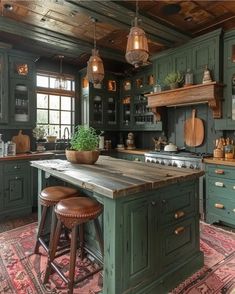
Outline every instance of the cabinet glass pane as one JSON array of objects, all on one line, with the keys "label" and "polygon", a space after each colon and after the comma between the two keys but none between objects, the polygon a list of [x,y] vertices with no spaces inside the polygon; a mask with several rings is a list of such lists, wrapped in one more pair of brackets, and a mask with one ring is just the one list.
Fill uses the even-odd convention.
[{"label": "cabinet glass pane", "polygon": [[109,125],[116,124],[116,115],[117,117],[116,108],[116,101],[114,97],[109,97],[108,100],[107,109],[108,107],[107,111],[108,115],[107,114],[108,119],[107,121]]},{"label": "cabinet glass pane", "polygon": [[122,106],[123,112],[122,116],[123,118],[123,123],[124,125],[128,125],[130,124],[131,116],[131,98],[132,97],[128,96],[126,97],[122,100],[123,108]]},{"label": "cabinet glass pane", "polygon": [[16,84],[14,91],[15,105],[14,107],[15,111],[15,121],[21,122],[25,122],[29,121],[29,98],[28,89],[26,85],[22,84]]},{"label": "cabinet glass pane", "polygon": [[95,96],[93,99],[93,114],[94,112],[93,119],[95,124],[102,124],[103,122],[103,102],[101,96]]}]

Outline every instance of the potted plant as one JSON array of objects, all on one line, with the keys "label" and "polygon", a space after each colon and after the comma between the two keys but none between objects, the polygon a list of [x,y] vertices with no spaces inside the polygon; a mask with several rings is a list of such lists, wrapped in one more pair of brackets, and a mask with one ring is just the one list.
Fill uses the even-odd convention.
[{"label": "potted plant", "polygon": [[172,89],[178,88],[179,86],[183,81],[183,75],[178,71],[176,72],[172,72],[168,74],[165,78],[164,83]]},{"label": "potted plant", "polygon": [[32,132],[33,133],[33,137],[35,137],[37,141],[45,141],[45,137],[47,133],[46,134],[46,129],[42,126],[39,125],[35,127]]},{"label": "potted plant", "polygon": [[73,163],[78,163],[93,164],[98,160],[99,154],[99,150],[97,150],[98,147],[99,137],[96,133],[95,129],[91,127],[83,126],[75,126],[75,131],[70,141],[70,145],[71,145],[70,149],[66,149],[66,156],[67,160]]}]

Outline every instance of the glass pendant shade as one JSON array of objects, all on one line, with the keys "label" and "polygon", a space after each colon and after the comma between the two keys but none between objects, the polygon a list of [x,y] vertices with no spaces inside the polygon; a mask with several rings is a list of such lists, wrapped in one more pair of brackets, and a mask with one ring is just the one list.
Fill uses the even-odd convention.
[{"label": "glass pendant shade", "polygon": [[147,62],[149,56],[148,49],[148,44],[146,36],[144,31],[140,28],[136,26],[131,28],[128,38],[126,51],[126,55],[125,55],[127,62],[131,64],[136,67],[138,67],[142,65]]},{"label": "glass pendant shade", "polygon": [[94,84],[98,84],[102,82],[104,78],[104,69],[102,60],[99,56],[98,50],[97,49],[93,49],[92,52],[92,54],[88,62],[87,63],[87,77],[89,81],[90,82]]},{"label": "glass pendant shade", "polygon": [[65,56],[59,55],[58,57],[60,60],[60,74],[56,77],[55,81],[54,86],[56,89],[60,89],[64,90],[67,89],[67,82],[65,77],[62,73],[62,61],[64,57]]}]

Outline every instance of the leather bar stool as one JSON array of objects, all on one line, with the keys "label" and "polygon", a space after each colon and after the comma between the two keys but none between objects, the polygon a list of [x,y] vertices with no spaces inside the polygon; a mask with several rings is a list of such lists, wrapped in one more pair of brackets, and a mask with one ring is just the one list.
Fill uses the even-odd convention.
[{"label": "leather bar stool", "polygon": [[[53,186],[45,188],[41,191],[39,201],[40,199],[40,204],[43,208],[42,211],[41,220],[39,226],[34,252],[36,255],[39,251],[39,246],[42,245],[42,246],[46,251],[47,252],[49,251],[49,247],[46,243],[43,237],[43,232],[45,227],[46,219],[47,215],[50,210],[49,208],[54,206],[56,204],[61,200],[69,197],[73,197],[78,194],[77,190],[73,188],[64,186]],[[57,221],[57,219],[53,208],[52,210],[51,221],[50,235],[50,239],[53,238],[56,225]]]},{"label": "leather bar stool", "polygon": [[[55,212],[58,219],[54,238],[53,238],[49,248],[49,257],[48,261],[45,275],[44,279],[44,283],[47,283],[52,269],[53,268],[68,286],[68,293],[71,294],[73,293],[74,285],[82,281],[103,269],[99,264],[99,267],[93,271],[79,278],[75,282],[75,276],[76,253],[78,245],[78,231],[79,229],[79,234],[82,238],[79,243],[82,251],[87,248],[83,248],[83,230],[80,231],[84,224],[92,220],[93,220],[95,228],[96,233],[96,237],[99,244],[102,256],[103,258],[103,241],[99,224],[98,217],[101,213],[104,207],[98,202],[88,197],[72,197],[72,198],[61,200],[55,207]],[[55,259],[63,254],[57,255],[57,248],[60,237],[62,225],[71,230],[70,258],[68,279],[60,269],[60,267],[56,264]],[[83,252],[81,254],[81,260],[83,257]],[[92,253],[88,250],[89,254]]]}]

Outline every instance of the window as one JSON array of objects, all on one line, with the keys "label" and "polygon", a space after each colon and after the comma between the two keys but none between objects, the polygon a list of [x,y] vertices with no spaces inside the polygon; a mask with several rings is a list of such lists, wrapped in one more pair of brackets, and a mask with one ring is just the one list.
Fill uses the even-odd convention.
[{"label": "window", "polygon": [[61,90],[55,88],[55,82],[56,76],[52,74],[46,73],[38,73],[37,76],[37,125],[44,126],[50,135],[55,135],[59,138],[63,138],[65,128],[69,129],[70,135],[74,129],[75,105],[75,82],[73,77],[66,77],[67,84],[66,89]]}]

